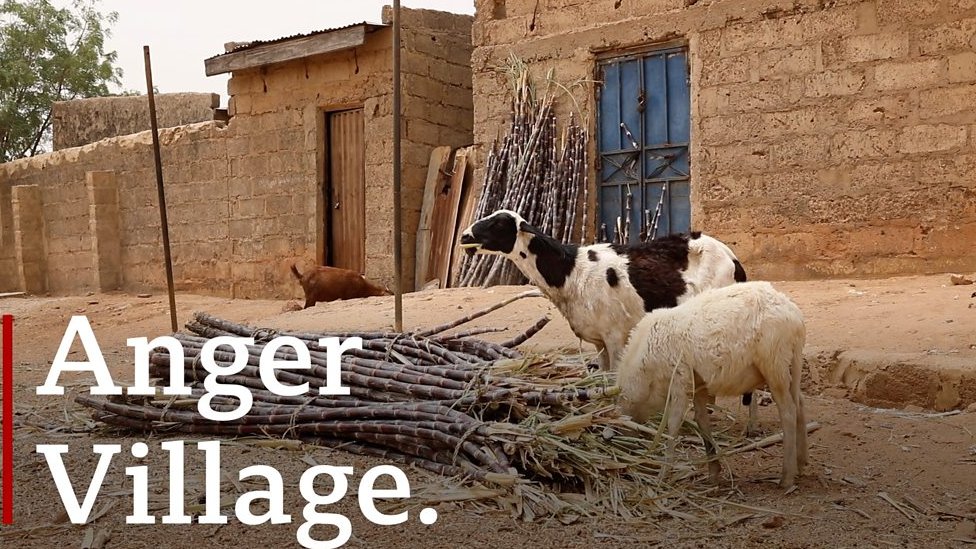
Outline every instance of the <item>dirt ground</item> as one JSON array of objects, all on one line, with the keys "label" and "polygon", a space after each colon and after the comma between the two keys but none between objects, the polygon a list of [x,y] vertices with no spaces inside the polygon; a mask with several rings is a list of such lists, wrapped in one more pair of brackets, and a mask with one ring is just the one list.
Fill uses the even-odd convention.
[{"label": "dirt ground", "polygon": [[[726,459],[726,481],[715,489],[715,497],[731,499],[721,514],[692,521],[676,519],[632,520],[616,517],[582,519],[567,526],[556,521],[522,522],[498,511],[481,511],[449,504],[438,506],[439,520],[432,526],[421,525],[414,510],[408,522],[394,527],[374,526],[363,519],[352,496],[325,510],[350,516],[354,528],[349,547],[561,547],[964,547],[976,543],[976,407],[964,389],[950,411],[940,413],[891,397],[897,408],[875,408],[851,401],[858,391],[834,384],[828,375],[811,376],[807,383],[808,418],[823,426],[810,437],[811,464],[796,490],[785,494],[775,483],[782,462],[779,445]],[[76,433],[50,428],[79,423],[86,415],[70,398],[93,381],[84,375],[65,375],[61,383],[73,387],[65,397],[37,396],[34,388],[43,382],[71,315],[87,315],[117,383],[129,384],[133,360],[124,340],[169,333],[166,296],[140,297],[118,293],[76,297],[0,298],[0,312],[15,316],[15,525],[0,530],[1,547],[81,547],[87,528],[112,533],[106,547],[139,548],[259,546],[298,547],[294,535],[303,521],[298,479],[311,463],[354,466],[350,495],[365,469],[383,462],[316,447],[274,449],[227,440],[222,444],[222,468],[233,473],[249,465],[271,463],[283,474],[290,524],[247,527],[231,516],[228,525],[125,525],[125,516],[131,512],[131,483],[123,468],[137,460],[127,453],[133,442],[147,441],[154,502],[166,494],[167,455],[159,450],[159,439],[132,435],[120,439],[101,429]],[[951,286],[946,275],[872,280],[842,280],[775,283],[803,308],[808,324],[808,357],[864,352],[876,357],[917,357],[920,362],[976,370],[976,286]],[[393,297],[321,304],[307,311],[284,311],[284,301],[238,300],[179,295],[179,321],[186,322],[194,311],[206,311],[226,319],[256,326],[308,330],[391,328],[393,321]],[[95,507],[96,519],[84,527],[65,524],[64,512],[43,456],[35,452],[35,444],[70,444],[65,461],[77,493],[82,492],[97,463],[91,444],[122,443],[123,453],[110,468]],[[519,287],[421,292],[404,296],[404,325],[407,330],[453,320],[528,288]],[[548,313],[554,320],[521,349],[577,353],[581,348],[560,316],[544,298],[523,299],[473,323],[521,330]],[[762,427],[768,434],[777,430],[775,405],[760,408]],[[440,481],[424,472],[407,470],[413,487]],[[188,473],[198,473],[203,462],[192,447],[187,449]],[[732,402],[723,403],[742,417],[743,411]],[[322,526],[315,534],[327,538],[332,532]],[[499,333],[485,339],[507,339],[512,333]],[[83,357],[76,347],[71,357]]]}]

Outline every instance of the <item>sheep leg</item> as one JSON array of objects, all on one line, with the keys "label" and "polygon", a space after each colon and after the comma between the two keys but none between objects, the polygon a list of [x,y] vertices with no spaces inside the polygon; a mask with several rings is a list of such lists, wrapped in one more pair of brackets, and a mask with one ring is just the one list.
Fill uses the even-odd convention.
[{"label": "sheep leg", "polygon": [[[776,387],[770,386],[770,390],[779,410],[780,419],[784,435],[783,441],[784,455],[783,471],[780,484],[781,488],[789,488],[794,485],[798,470],[797,422],[798,418],[796,401],[792,398],[790,388],[777,385]],[[805,435],[805,425],[802,430]]]},{"label": "sheep leg", "polygon": [[803,361],[803,352],[802,354],[803,342],[794,345],[793,359],[791,366],[791,380],[790,385],[792,400],[796,406],[796,420],[795,427],[796,431],[797,465],[797,474],[801,474],[808,460],[808,450],[807,433],[804,406],[804,401],[800,386],[801,382]]},{"label": "sheep leg", "polygon": [[743,434],[746,437],[752,437],[760,434],[758,426],[758,416],[757,412],[758,404],[758,399],[756,393],[754,392],[742,394],[742,403],[748,407],[748,417]]},{"label": "sheep leg", "polygon": [[702,383],[696,383],[697,386],[694,395],[694,410],[695,420],[698,425],[702,438],[708,460],[709,477],[712,484],[717,484],[719,480],[720,469],[720,465],[717,458],[717,448],[712,437],[709,414],[709,404],[714,402],[714,397],[710,395]]},{"label": "sheep leg", "polygon": [[665,411],[667,418],[667,431],[669,438],[667,443],[665,465],[661,471],[662,478],[669,471],[674,459],[677,442],[687,403],[683,388],[677,387],[673,387]]},{"label": "sheep leg", "polygon": [[625,347],[625,341],[619,341],[618,337],[604,342],[606,354],[605,355],[605,361],[600,367],[605,371],[616,371],[618,362]]},{"label": "sheep leg", "polygon": [[797,460],[797,474],[801,475],[808,461],[808,447],[806,422],[804,408],[804,400],[801,394],[797,407],[796,416]]},{"label": "sheep leg", "polygon": [[306,299],[306,300],[303,308],[306,309],[311,307],[315,305],[316,301],[312,299]]}]

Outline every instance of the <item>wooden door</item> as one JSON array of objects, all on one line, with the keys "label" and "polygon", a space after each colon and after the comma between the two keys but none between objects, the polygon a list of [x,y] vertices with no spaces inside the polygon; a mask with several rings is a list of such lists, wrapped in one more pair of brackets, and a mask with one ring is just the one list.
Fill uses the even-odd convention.
[{"label": "wooden door", "polygon": [[364,127],[363,108],[327,113],[327,168],[326,193],[328,213],[326,217],[327,248],[324,256],[328,265],[344,268],[365,273],[365,212]]}]

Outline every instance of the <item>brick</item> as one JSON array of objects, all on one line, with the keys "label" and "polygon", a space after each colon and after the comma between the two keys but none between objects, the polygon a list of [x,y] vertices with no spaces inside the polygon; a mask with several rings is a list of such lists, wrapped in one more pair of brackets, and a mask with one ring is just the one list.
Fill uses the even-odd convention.
[{"label": "brick", "polygon": [[964,115],[965,116],[974,116],[973,107],[976,103],[976,84],[968,84],[928,90],[919,91],[919,105],[923,106],[916,111],[922,119]]},{"label": "brick", "polygon": [[470,65],[460,65],[448,62],[440,62],[433,65],[430,71],[430,76],[438,81],[467,88],[470,88],[472,80],[472,73]]},{"label": "brick", "polygon": [[842,96],[856,94],[864,88],[865,80],[863,73],[859,71],[823,71],[806,77],[804,81],[805,95],[815,97]]},{"label": "brick", "polygon": [[267,215],[278,215],[295,212],[291,196],[272,196],[267,198]]},{"label": "brick", "polygon": [[765,146],[758,145],[736,145],[713,147],[707,149],[703,159],[704,166],[699,167],[705,174],[712,175],[743,174],[765,171],[769,165],[769,156]]},{"label": "brick", "polygon": [[848,159],[879,158],[889,157],[897,151],[896,147],[898,131],[893,130],[869,129],[862,131],[849,131],[836,134],[832,137],[831,148],[832,154],[835,158],[839,157]]},{"label": "brick", "polygon": [[761,78],[767,76],[802,74],[811,72],[815,70],[819,49],[819,44],[796,49],[773,49],[760,52],[758,58],[758,73]]},{"label": "brick", "polygon": [[700,114],[705,116],[762,110],[778,110],[793,105],[800,97],[802,88],[800,83],[793,80],[782,80],[728,85],[705,88],[700,91],[698,99]]},{"label": "brick", "polygon": [[781,18],[740,24],[726,28],[723,34],[722,46],[724,55],[750,50],[780,47],[787,45],[797,45],[808,44],[828,36],[841,36],[853,34],[857,30],[859,17],[857,6],[843,6],[811,13],[800,14]]},{"label": "brick", "polygon": [[34,185],[12,186],[11,192],[14,238],[14,245],[19,274],[18,287],[29,293],[43,293],[48,289],[47,278],[48,274],[47,267],[49,257],[53,255],[49,250],[45,254],[44,235],[41,229],[43,221],[43,197],[41,187]]},{"label": "brick", "polygon": [[252,113],[253,103],[253,99],[251,95],[240,94],[242,95],[236,95],[229,100],[233,102],[233,114],[236,115]]},{"label": "brick", "polygon": [[938,59],[931,60],[880,64],[876,67],[874,77],[876,87],[880,90],[887,90],[911,88],[921,88],[934,86],[944,81],[946,77],[946,61]]},{"label": "brick", "polygon": [[930,27],[925,27],[914,32],[913,41],[918,44],[920,55],[936,55],[948,52],[976,48],[976,18],[966,18]]},{"label": "brick", "polygon": [[406,130],[405,132],[407,139],[429,145],[435,145],[440,143],[441,127],[424,120],[408,120],[406,123]]},{"label": "brick", "polygon": [[771,159],[770,163],[773,169],[805,167],[818,167],[826,163],[830,155],[830,139],[824,136],[816,135],[809,135],[781,141],[770,147]]},{"label": "brick", "polygon": [[951,150],[965,145],[967,137],[967,128],[963,126],[952,126],[944,124],[940,125],[921,125],[905,129],[898,138],[898,151],[902,153],[919,153]]},{"label": "brick", "polygon": [[884,97],[868,99],[857,99],[844,112],[844,118],[849,122],[857,122],[869,125],[884,124],[889,124],[895,121],[904,119],[917,112],[916,103],[908,93],[900,95],[888,95]]},{"label": "brick", "polygon": [[940,8],[941,2],[926,0],[877,0],[877,11],[879,23],[883,26],[888,25],[904,23],[906,21],[914,21],[916,22],[930,18],[937,14]]},{"label": "brick", "polygon": [[948,78],[950,83],[969,82],[976,81],[976,52],[970,51],[950,56],[948,60]]},{"label": "brick", "polygon": [[[935,184],[948,184],[953,185],[962,184],[962,188],[971,188],[972,182],[972,175],[976,169],[976,154],[962,154],[945,156],[921,158],[916,161],[920,173],[924,174],[927,182]],[[957,207],[973,210],[976,206],[976,202],[969,200],[961,200],[956,203]]]},{"label": "brick", "polygon": [[838,123],[837,116],[830,110],[817,106],[791,109],[787,111],[760,113],[760,125],[765,135],[776,137],[798,134],[823,133],[833,128]]},{"label": "brick", "polygon": [[858,63],[903,57],[909,54],[909,33],[902,31],[894,32],[854,36],[830,41],[824,44],[824,64],[830,66],[851,63]]}]

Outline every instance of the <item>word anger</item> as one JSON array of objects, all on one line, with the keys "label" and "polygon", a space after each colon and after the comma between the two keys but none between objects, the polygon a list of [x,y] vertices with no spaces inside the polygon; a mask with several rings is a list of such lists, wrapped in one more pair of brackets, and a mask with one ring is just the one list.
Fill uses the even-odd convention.
[{"label": "word anger", "polygon": [[[253,404],[253,395],[247,387],[218,382],[217,377],[237,375],[248,365],[248,347],[255,344],[254,338],[220,336],[208,340],[202,347],[198,362],[208,373],[203,382],[205,393],[198,401],[198,411],[206,418],[213,421],[231,421],[247,415]],[[62,373],[88,371],[94,374],[96,384],[90,388],[93,395],[121,395],[123,389],[114,383],[89,322],[85,316],[73,316],[64,334],[45,383],[36,389],[37,395],[64,395],[64,388],[58,384]],[[302,340],[288,336],[279,336],[267,343],[260,353],[259,374],[266,389],[280,396],[300,396],[309,393],[309,382],[291,386],[283,383],[275,375],[276,370],[308,370],[312,368],[310,350]],[[134,385],[126,390],[128,395],[156,395],[157,388],[150,385],[149,354],[152,349],[162,348],[169,352],[171,364],[183,364],[185,360],[183,347],[180,341],[170,336],[160,336],[150,341],[145,337],[127,339],[127,345],[134,348]],[[318,395],[350,395],[350,388],[341,386],[341,354],[348,349],[362,349],[362,338],[350,337],[341,342],[336,336],[318,339],[318,346],[327,353],[325,383],[318,391]],[[191,395],[193,390],[185,384],[184,368],[170,368],[169,384],[163,387],[163,395]],[[238,408],[227,411],[215,411],[210,405],[214,396],[236,397],[240,402]],[[76,338],[80,340],[87,357],[87,361],[68,361],[68,355]],[[230,352],[219,350],[229,346]]]}]

